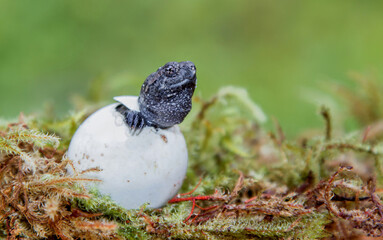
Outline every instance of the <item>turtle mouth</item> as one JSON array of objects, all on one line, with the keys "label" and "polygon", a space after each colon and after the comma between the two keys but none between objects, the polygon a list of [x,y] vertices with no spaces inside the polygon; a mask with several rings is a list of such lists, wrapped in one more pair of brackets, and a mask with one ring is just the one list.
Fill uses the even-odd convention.
[{"label": "turtle mouth", "polygon": [[193,87],[196,87],[197,80],[196,75],[195,73],[191,79],[188,79],[189,85]]},{"label": "turtle mouth", "polygon": [[185,79],[179,82],[172,85],[171,86],[170,88],[172,89],[181,88],[194,87],[196,86],[196,80],[197,82],[196,75],[195,75],[190,79]]}]

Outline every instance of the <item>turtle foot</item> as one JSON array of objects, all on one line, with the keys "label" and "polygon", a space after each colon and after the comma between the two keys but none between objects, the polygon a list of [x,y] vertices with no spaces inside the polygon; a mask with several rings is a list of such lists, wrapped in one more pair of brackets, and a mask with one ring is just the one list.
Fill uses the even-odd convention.
[{"label": "turtle foot", "polygon": [[143,128],[148,125],[145,119],[140,112],[132,110],[128,108],[122,104],[119,104],[115,109],[116,109],[116,111],[123,115],[125,123],[127,124],[129,128],[132,135],[136,135],[140,134]]}]

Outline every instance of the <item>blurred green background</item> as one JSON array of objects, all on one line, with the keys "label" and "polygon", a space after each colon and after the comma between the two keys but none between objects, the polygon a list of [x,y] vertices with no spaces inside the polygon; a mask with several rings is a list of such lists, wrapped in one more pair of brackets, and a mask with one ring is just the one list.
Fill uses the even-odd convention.
[{"label": "blurred green background", "polygon": [[318,114],[318,107],[312,103],[311,95],[324,84],[335,82],[348,82],[348,71],[373,72],[379,78],[383,72],[383,1],[359,1],[355,0],[341,1],[302,1],[252,0],[230,1],[220,0],[168,1],[114,1],[60,0],[30,1],[0,0],[0,117],[7,118],[17,116],[20,111],[27,113],[42,111],[47,102],[53,104],[57,113],[62,116],[71,109],[70,97],[74,95],[87,95],[91,82],[106,81],[105,94],[98,97],[111,102],[112,95],[129,94],[137,95],[145,77],[168,61],[189,60],[195,62],[198,70],[198,88],[196,94],[207,98],[218,90],[220,86],[231,85],[241,86],[247,89],[251,97],[263,108],[267,115],[276,117],[286,132],[292,136],[302,129],[321,126],[322,121]]}]

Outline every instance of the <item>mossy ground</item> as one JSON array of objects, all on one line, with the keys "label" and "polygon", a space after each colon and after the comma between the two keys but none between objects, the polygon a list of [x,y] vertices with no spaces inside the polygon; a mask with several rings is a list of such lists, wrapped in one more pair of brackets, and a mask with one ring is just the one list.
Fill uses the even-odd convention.
[{"label": "mossy ground", "polygon": [[345,133],[332,128],[331,110],[325,107],[320,110],[324,121],[323,131],[308,132],[292,140],[287,139],[276,120],[274,131],[267,130],[263,124],[267,119],[258,106],[249,99],[244,90],[230,87],[222,89],[208,101],[195,97],[192,113],[182,125],[189,151],[189,169],[181,193],[162,209],[149,209],[144,206],[137,210],[124,210],[106,196],[102,196],[95,190],[86,190],[83,184],[94,180],[83,177],[81,171],[69,177],[67,170],[73,164],[64,156],[71,137],[78,126],[97,106],[89,104],[87,110],[77,112],[65,119],[59,121],[46,117],[26,117],[21,114],[18,121],[2,122],[0,129],[0,222],[1,235],[10,239],[167,239],[319,239],[324,238],[347,239],[365,236],[380,236],[383,232],[383,206],[381,202],[381,189],[383,182],[383,123],[381,88],[375,81],[365,81],[356,93],[342,87],[342,92],[348,101],[354,117],[360,124],[362,130]]}]

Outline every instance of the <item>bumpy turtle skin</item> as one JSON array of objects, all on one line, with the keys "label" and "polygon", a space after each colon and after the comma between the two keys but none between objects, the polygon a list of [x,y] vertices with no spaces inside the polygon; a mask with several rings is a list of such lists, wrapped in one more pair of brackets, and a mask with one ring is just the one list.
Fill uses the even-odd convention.
[{"label": "bumpy turtle skin", "polygon": [[196,86],[196,69],[194,64],[189,61],[183,62],[170,62],[161,67],[155,72],[148,76],[142,86],[138,101],[140,112],[131,110],[120,103],[115,109],[124,116],[126,124],[133,130],[133,133],[138,133],[146,126],[150,126],[158,128],[168,128],[173,126],[173,125],[181,123],[190,111],[192,106],[191,100]]}]

